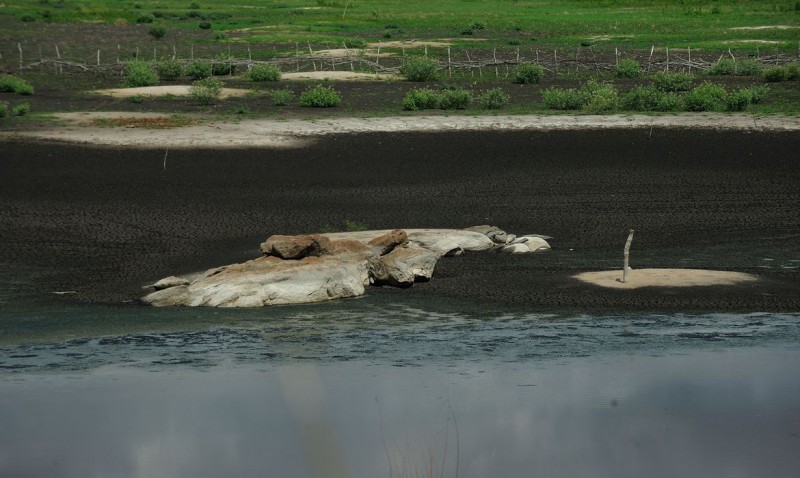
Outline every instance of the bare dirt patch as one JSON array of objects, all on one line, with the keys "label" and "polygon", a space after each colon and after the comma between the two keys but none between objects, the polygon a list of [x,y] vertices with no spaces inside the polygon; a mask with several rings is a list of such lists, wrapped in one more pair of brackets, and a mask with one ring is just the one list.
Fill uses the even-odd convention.
[{"label": "bare dirt patch", "polygon": [[720,286],[734,285],[758,281],[757,277],[747,273],[711,270],[693,269],[642,269],[629,271],[626,283],[621,282],[622,270],[599,271],[583,273],[573,276],[575,279],[598,286],[617,289],[636,289],[644,287],[687,287]]},{"label": "bare dirt patch", "polygon": [[304,72],[282,73],[281,78],[285,80],[313,80],[354,81],[397,80],[401,78],[398,75],[388,74],[345,71],[318,71],[314,72]]},{"label": "bare dirt patch", "polygon": [[[165,85],[163,86],[140,87],[130,88],[123,88],[96,90],[94,93],[111,96],[117,98],[128,98],[136,96],[165,96],[169,95],[176,96],[190,96],[190,85]],[[240,97],[245,95],[250,91],[245,89],[223,88],[220,97],[224,98],[233,97]]]},{"label": "bare dirt patch", "polygon": [[760,30],[775,29],[779,30],[794,29],[800,28],[800,27],[796,26],[784,25],[768,25],[764,26],[753,26],[733,27],[729,30]]},{"label": "bare dirt patch", "polygon": [[343,58],[363,56],[366,57],[387,57],[396,55],[390,52],[385,52],[378,53],[377,49],[371,49],[339,48],[337,49],[329,49],[317,50],[313,52],[313,55],[309,54],[309,56],[332,58]]}]

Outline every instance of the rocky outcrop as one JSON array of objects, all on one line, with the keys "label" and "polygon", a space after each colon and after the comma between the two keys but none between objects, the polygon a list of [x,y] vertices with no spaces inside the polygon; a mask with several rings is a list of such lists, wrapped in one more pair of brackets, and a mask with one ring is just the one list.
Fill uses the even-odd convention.
[{"label": "rocky outcrop", "polygon": [[528,253],[550,249],[543,235],[513,236],[493,226],[478,226],[464,230],[444,229],[416,229],[365,231],[292,236],[274,235],[261,244],[262,257],[247,262],[214,268],[200,274],[182,277],[170,276],[152,285],[155,291],[144,297],[143,301],[154,306],[177,306],[256,307],[268,305],[309,303],[362,295],[368,285],[387,285],[397,287],[411,287],[415,282],[430,281],[440,257],[458,255],[468,251],[482,251],[493,250],[506,253]]}]

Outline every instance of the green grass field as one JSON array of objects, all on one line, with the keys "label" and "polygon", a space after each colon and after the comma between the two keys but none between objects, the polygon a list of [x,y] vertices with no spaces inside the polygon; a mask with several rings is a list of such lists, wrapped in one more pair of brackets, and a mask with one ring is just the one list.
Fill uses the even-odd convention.
[{"label": "green grass field", "polygon": [[31,24],[93,22],[121,25],[141,23],[165,26],[169,30],[199,30],[202,23],[207,29],[209,41],[224,39],[234,42],[283,44],[300,43],[332,43],[442,38],[454,39],[455,43],[477,48],[491,48],[514,45],[622,47],[640,49],[659,47],[749,51],[758,48],[763,51],[797,52],[800,33],[800,0],[566,0],[552,1],[522,0],[315,0],[249,1],[236,2],[213,0],[101,0],[92,2],[73,0],[7,0],[0,7],[0,24],[4,30],[3,39],[12,40],[16,32],[23,33]]}]

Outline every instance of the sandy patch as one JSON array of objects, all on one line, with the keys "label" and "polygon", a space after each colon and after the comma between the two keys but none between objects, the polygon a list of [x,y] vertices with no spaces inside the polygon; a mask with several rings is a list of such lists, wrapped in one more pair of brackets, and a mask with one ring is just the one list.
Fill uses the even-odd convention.
[{"label": "sandy patch", "polygon": [[734,285],[758,281],[757,277],[750,274],[735,272],[693,269],[641,269],[629,271],[626,283],[621,282],[622,270],[587,272],[572,276],[580,281],[603,287],[619,289],[635,289],[645,287],[686,287]]},{"label": "sandy patch", "polygon": [[352,49],[341,48],[339,49],[326,49],[314,51],[312,56],[309,52],[309,56],[337,58],[345,58],[353,56],[376,57],[384,57],[393,56],[396,54],[389,52],[385,52],[377,53],[377,49],[358,49],[350,48]]},{"label": "sandy patch", "polygon": [[441,40],[422,41],[416,40],[407,40],[403,41],[398,40],[392,41],[369,43],[366,45],[371,48],[412,48],[429,46],[430,47],[444,47],[451,46],[453,42]]},{"label": "sandy patch", "polygon": [[778,29],[778,30],[795,29],[800,28],[800,27],[796,26],[784,25],[768,25],[764,26],[755,26],[733,27],[729,30],[759,30]]},{"label": "sandy patch", "polygon": [[782,43],[781,41],[767,40],[749,39],[745,39],[747,40],[733,40],[724,42],[727,44],[734,43],[740,43],[761,44],[778,44]]},{"label": "sandy patch", "polygon": [[[139,95],[144,96],[163,96],[167,95],[180,96],[190,96],[190,85],[165,85],[163,86],[140,87],[96,90],[95,93],[103,95],[107,95],[118,98],[127,98]],[[243,89],[223,88],[220,96],[223,98],[232,97],[238,97],[246,95],[250,90]]]},{"label": "sandy patch", "polygon": [[364,81],[387,80],[396,80],[400,78],[398,75],[391,74],[371,73],[347,71],[328,71],[304,72],[282,73],[281,78],[285,80],[312,80],[351,81]]},{"label": "sandy patch", "polygon": [[[334,134],[376,132],[388,133],[403,132],[491,131],[530,130],[534,131],[636,128],[641,130],[643,135],[657,134],[660,128],[695,128],[747,131],[800,131],[800,117],[773,116],[756,118],[747,113],[728,114],[718,113],[686,113],[666,116],[618,115],[540,116],[536,115],[514,116],[415,116],[368,118],[339,117],[313,120],[278,120],[266,119],[244,120],[235,123],[215,122],[166,130],[152,130],[67,126],[59,126],[31,131],[0,132],[0,138],[17,137],[103,145],[155,148],[210,147],[302,147],[317,137]],[[115,113],[124,116],[132,116],[132,113]]]}]

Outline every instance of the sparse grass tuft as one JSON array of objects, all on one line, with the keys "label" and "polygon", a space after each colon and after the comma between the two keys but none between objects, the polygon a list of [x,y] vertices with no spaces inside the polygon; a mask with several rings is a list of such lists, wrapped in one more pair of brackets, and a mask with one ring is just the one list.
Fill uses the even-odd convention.
[{"label": "sparse grass tuft", "polygon": [[30,106],[26,101],[25,103],[21,103],[14,106],[12,110],[12,114],[15,116],[25,116],[30,110]]},{"label": "sparse grass tuft", "polygon": [[291,89],[286,88],[281,90],[275,90],[270,93],[274,106],[285,106],[289,104],[294,98],[294,94]]},{"label": "sparse grass tuft", "polygon": [[5,118],[8,114],[8,105],[5,101],[0,101],[0,118]]}]

